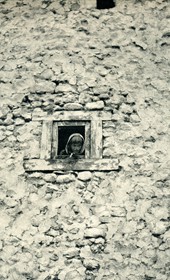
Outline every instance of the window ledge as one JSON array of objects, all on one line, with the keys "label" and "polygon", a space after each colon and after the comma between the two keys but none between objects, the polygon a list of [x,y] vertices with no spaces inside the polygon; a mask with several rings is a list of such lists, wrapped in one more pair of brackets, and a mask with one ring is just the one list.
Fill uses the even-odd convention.
[{"label": "window ledge", "polygon": [[66,171],[70,170],[77,171],[87,170],[96,171],[106,171],[119,170],[120,166],[119,165],[119,161],[115,159],[79,159],[77,160],[68,158],[68,159],[47,160],[37,159],[25,159],[24,162],[24,167],[26,171],[57,171],[61,170]]}]

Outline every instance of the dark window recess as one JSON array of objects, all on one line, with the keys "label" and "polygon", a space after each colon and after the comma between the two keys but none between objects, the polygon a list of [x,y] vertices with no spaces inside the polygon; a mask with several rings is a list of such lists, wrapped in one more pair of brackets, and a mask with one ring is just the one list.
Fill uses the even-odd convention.
[{"label": "dark window recess", "polygon": [[[58,129],[58,155],[60,155],[60,152],[65,149],[67,142],[70,136],[71,135],[75,133],[80,133],[83,137],[85,140],[85,126],[59,126]],[[83,156],[85,153],[84,151]]]},{"label": "dark window recess", "polygon": [[115,1],[113,0],[97,0],[97,9],[107,9],[115,7]]}]

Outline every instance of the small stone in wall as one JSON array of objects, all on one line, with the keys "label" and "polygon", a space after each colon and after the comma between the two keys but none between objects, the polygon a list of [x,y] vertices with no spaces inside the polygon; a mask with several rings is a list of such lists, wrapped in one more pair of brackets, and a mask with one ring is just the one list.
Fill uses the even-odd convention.
[{"label": "small stone in wall", "polygon": [[139,123],[140,121],[140,119],[138,115],[134,114],[133,113],[130,117],[130,121],[135,123]]},{"label": "small stone in wall", "polygon": [[132,106],[126,104],[122,104],[120,108],[121,112],[127,114],[132,114],[133,110]]},{"label": "small stone in wall", "polygon": [[153,224],[151,230],[153,234],[158,235],[164,234],[168,229],[168,222],[159,221],[159,222]]},{"label": "small stone in wall", "polygon": [[54,75],[52,70],[50,69],[46,69],[48,70],[44,70],[40,75],[40,77],[45,79],[48,80],[52,79],[53,75]]},{"label": "small stone in wall", "polygon": [[112,207],[111,212],[111,216],[114,217],[125,217],[126,215],[126,210],[122,207]]},{"label": "small stone in wall", "polygon": [[52,93],[54,92],[56,87],[55,83],[54,83],[50,81],[45,81],[47,80],[43,81],[44,80],[40,81],[39,81],[32,87],[31,92],[34,93],[34,92],[39,93],[44,93],[42,92],[46,93],[49,92],[47,93]]},{"label": "small stone in wall", "polygon": [[31,113],[23,113],[22,116],[24,119],[25,120],[29,121],[30,119],[31,121],[32,115],[31,117]]},{"label": "small stone in wall", "polygon": [[57,176],[54,174],[45,174],[44,178],[46,182],[51,182],[52,183],[56,182]]},{"label": "small stone in wall", "polygon": [[90,227],[97,227],[100,223],[100,221],[98,217],[94,215],[93,215],[88,219],[87,226]]},{"label": "small stone in wall", "polygon": [[104,102],[102,101],[97,101],[95,102],[90,102],[86,104],[86,109],[89,110],[100,110],[104,108]]},{"label": "small stone in wall", "polygon": [[71,182],[75,180],[75,176],[71,174],[67,174],[65,175],[59,175],[56,180],[57,183],[67,183]]},{"label": "small stone in wall", "polygon": [[2,230],[6,228],[10,222],[10,216],[8,216],[5,212],[4,214],[1,210],[0,223],[0,230]]},{"label": "small stone in wall", "polygon": [[80,252],[80,250],[76,248],[72,248],[68,249],[67,251],[65,251],[63,255],[68,259],[70,259],[74,258],[78,256]]},{"label": "small stone in wall", "polygon": [[86,268],[90,270],[97,269],[99,269],[100,265],[99,264],[96,260],[92,259],[85,259],[83,263]]},{"label": "small stone in wall", "polygon": [[131,96],[133,95],[128,94],[126,102],[128,104],[135,104],[135,99]]},{"label": "small stone in wall", "polygon": [[4,140],[6,137],[5,132],[4,134],[1,130],[0,133],[0,141]]},{"label": "small stone in wall", "polygon": [[91,172],[89,171],[83,171],[85,172],[80,172],[78,175],[78,179],[82,181],[87,181],[91,180],[92,176]]},{"label": "small stone in wall", "polygon": [[64,92],[76,93],[75,89],[73,89],[75,88],[68,84],[61,84],[59,85],[58,85],[55,91],[56,92],[63,92],[66,93]]},{"label": "small stone in wall", "polygon": [[105,237],[106,233],[103,229],[97,228],[88,228],[90,229],[86,229],[84,235],[84,237],[89,238],[90,238]]},{"label": "small stone in wall", "polygon": [[68,272],[65,276],[64,280],[76,280],[74,279],[78,280],[82,280],[82,278],[79,272],[75,270]]},{"label": "small stone in wall", "polygon": [[64,109],[67,110],[72,110],[70,111],[75,110],[82,110],[83,108],[83,106],[81,104],[77,103],[68,103],[64,105]]}]

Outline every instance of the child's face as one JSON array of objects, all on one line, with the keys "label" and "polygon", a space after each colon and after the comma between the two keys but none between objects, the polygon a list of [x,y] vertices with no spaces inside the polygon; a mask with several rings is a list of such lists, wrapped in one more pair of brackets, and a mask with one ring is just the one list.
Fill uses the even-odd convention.
[{"label": "child's face", "polygon": [[79,154],[81,150],[82,146],[81,143],[72,143],[71,145],[71,149],[74,154]]},{"label": "child's face", "polygon": [[70,143],[70,146],[72,153],[77,154],[79,154],[82,148],[82,143],[83,145],[82,141],[83,140],[77,137],[73,137]]}]

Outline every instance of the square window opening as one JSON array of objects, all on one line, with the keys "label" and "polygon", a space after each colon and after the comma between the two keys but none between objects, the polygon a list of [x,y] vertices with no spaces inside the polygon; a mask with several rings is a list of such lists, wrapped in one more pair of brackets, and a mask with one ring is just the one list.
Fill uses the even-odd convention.
[{"label": "square window opening", "polygon": [[[85,150],[84,146],[85,138],[85,126],[58,126],[58,156],[61,157],[63,155],[67,156],[68,153],[68,157],[75,153],[80,156],[83,157],[85,156]],[[73,145],[70,144],[74,143],[73,144]]]},{"label": "square window opening", "polygon": [[116,7],[115,6],[115,1],[113,0],[97,0],[97,9],[108,9]]},{"label": "square window opening", "polygon": [[53,126],[52,153],[52,159],[62,159],[71,158],[75,159],[84,158],[90,158],[91,151],[90,136],[90,122],[86,121],[85,122],[81,121],[66,121],[62,122],[54,122]]}]

